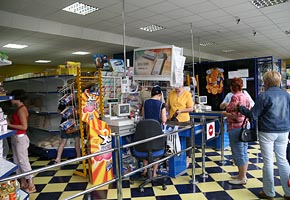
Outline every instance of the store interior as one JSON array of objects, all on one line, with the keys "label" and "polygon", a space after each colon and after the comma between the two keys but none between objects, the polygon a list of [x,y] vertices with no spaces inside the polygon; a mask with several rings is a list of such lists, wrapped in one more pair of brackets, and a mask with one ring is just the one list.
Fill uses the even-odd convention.
[{"label": "store interior", "polygon": [[[172,88],[184,84],[194,97],[196,112],[220,112],[219,105],[229,90],[229,80],[236,75],[242,78],[246,89],[254,100],[264,89],[262,75],[266,70],[278,70],[282,75],[281,87],[290,93],[290,2],[281,0],[277,5],[263,1],[231,0],[194,0],[149,0],[145,1],[125,0],[103,0],[97,1],[85,0],[79,1],[3,0],[0,4],[0,101],[4,116],[11,114],[9,92],[15,89],[23,89],[30,94],[27,102],[29,113],[29,135],[30,139],[29,158],[33,170],[54,165],[60,140],[60,128],[64,129],[69,124],[60,124],[61,115],[57,112],[58,104],[70,97],[71,93],[77,96],[74,106],[67,106],[66,112],[78,111],[80,118],[74,116],[74,126],[80,127],[82,156],[98,152],[91,144],[94,134],[98,134],[93,127],[98,123],[114,132],[125,135],[120,145],[131,143],[136,123],[142,118],[140,111],[144,99],[154,85],[160,85],[165,99]],[[195,158],[195,165],[190,161],[189,167],[172,175],[166,164],[160,164],[159,173],[167,172],[170,176],[166,183],[166,191],[160,185],[150,184],[145,187],[145,191],[140,191],[138,182],[132,183],[127,177],[122,180],[122,194],[117,180],[73,199],[121,199],[160,199],[258,199],[258,193],[262,188],[262,160],[258,142],[250,143],[248,151],[250,160],[247,174],[248,180],[247,185],[232,185],[227,183],[237,171],[231,160],[231,153],[227,134],[218,115],[217,136],[206,143],[206,149],[202,149],[203,143],[201,136],[196,135]],[[128,152],[122,151],[122,163],[126,166],[116,166],[116,157],[112,157],[113,166],[110,172],[98,176],[90,158],[51,168],[34,174],[36,193],[21,193],[21,199],[39,200],[52,199],[64,199],[100,184],[99,178],[105,182],[116,176],[119,167],[123,170],[123,175],[136,168],[128,157]],[[64,149],[61,161],[68,161],[76,157],[74,139],[69,139]],[[275,165],[275,179],[276,199],[283,199],[283,191]],[[77,14],[64,9],[74,3],[81,3],[88,7]],[[15,175],[16,165],[8,173],[0,171],[1,179]],[[193,167],[195,171],[197,183],[192,183]],[[7,161],[12,162],[12,151],[7,155]],[[10,137],[12,133],[4,133],[0,139]],[[91,102],[96,102],[93,106],[97,111],[90,111]],[[18,44],[18,48],[6,46],[9,44]],[[204,177],[204,167],[208,176]],[[129,165],[124,164],[128,158]],[[173,164],[178,172],[179,167]],[[210,82],[215,77],[217,81]],[[93,124],[91,118],[96,119]],[[216,77],[211,76],[216,72]]]}]

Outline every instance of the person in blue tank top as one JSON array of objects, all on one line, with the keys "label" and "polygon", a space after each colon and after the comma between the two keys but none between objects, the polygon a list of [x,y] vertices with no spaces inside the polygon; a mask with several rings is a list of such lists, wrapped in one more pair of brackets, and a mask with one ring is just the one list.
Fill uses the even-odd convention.
[{"label": "person in blue tank top", "polygon": [[157,85],[153,87],[151,91],[151,97],[150,99],[146,99],[143,104],[143,110],[142,108],[144,120],[145,119],[154,119],[158,121],[162,124],[166,124],[165,123],[167,119],[166,115],[166,111],[165,104],[161,102],[162,97],[162,93],[161,88]]},{"label": "person in blue tank top", "polygon": [[[151,97],[150,99],[146,99],[143,104],[142,114],[145,120],[146,119],[154,119],[160,122],[161,125],[164,125],[167,119],[166,115],[166,111],[165,104],[161,102],[162,96],[162,92],[160,86],[157,85],[153,87],[151,91]],[[156,177],[157,175],[158,164],[155,164],[153,167],[153,177]],[[144,166],[148,165],[148,161],[147,160],[143,160],[143,164]],[[142,174],[142,176],[146,176],[147,172],[147,170],[146,168]]]}]

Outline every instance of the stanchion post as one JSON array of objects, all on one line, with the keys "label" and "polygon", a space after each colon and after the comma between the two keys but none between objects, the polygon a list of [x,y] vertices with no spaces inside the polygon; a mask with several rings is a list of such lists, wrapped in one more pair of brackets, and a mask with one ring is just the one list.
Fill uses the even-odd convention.
[{"label": "stanchion post", "polygon": [[196,159],[195,154],[195,129],[194,131],[195,126],[194,117],[191,117],[191,143],[192,141],[191,146],[191,153],[192,157],[191,155],[192,160],[191,158],[192,164],[192,178],[191,183],[195,185],[199,182],[197,180],[196,182],[196,178],[195,175],[196,177],[195,171],[196,173],[195,161],[195,157]]},{"label": "stanchion post", "polygon": [[208,176],[205,172],[205,155],[206,139],[206,119],[204,115],[201,116],[202,130],[202,172],[201,177],[204,178],[208,178]]},{"label": "stanchion post", "polygon": [[224,157],[224,118],[222,115],[220,118],[220,124],[221,128],[220,126],[221,132],[221,164],[223,165],[225,164]]},{"label": "stanchion post", "polygon": [[115,151],[116,163],[115,168],[116,166],[116,171],[118,179],[117,184],[117,198],[118,200],[122,200],[122,176],[121,157],[120,139],[120,134],[118,133],[116,133],[115,136],[115,144],[117,148],[117,151]]}]

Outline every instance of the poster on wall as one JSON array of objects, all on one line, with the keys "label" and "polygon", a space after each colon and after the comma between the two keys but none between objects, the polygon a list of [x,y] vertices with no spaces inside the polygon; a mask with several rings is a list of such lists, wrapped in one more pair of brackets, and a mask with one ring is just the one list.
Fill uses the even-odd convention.
[{"label": "poster on wall", "polygon": [[151,47],[145,48],[139,48],[134,50],[134,57],[133,62],[134,70],[134,80],[145,80],[166,81],[172,81],[172,73],[174,66],[174,56],[182,56],[183,52],[183,49],[172,45],[168,46]]}]

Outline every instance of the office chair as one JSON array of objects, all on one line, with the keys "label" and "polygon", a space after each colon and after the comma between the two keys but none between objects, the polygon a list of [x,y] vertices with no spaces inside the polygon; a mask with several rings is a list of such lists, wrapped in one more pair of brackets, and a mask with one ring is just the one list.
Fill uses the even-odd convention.
[{"label": "office chair", "polygon": [[[159,158],[163,157],[163,156],[165,152],[165,137],[163,137],[154,140],[136,145],[133,148],[133,155],[139,160],[148,160],[148,164],[152,163],[154,161]],[[145,139],[149,138],[163,134],[160,122],[157,121],[152,119],[144,119],[146,120],[142,120],[137,124],[134,139],[134,141],[141,141]],[[149,183],[153,183],[153,182],[158,180],[162,180],[162,189],[167,190],[166,183],[168,176],[161,176],[153,177],[153,169],[152,168],[148,168],[146,177],[142,184],[139,185],[140,192],[144,192],[144,187]]]}]

